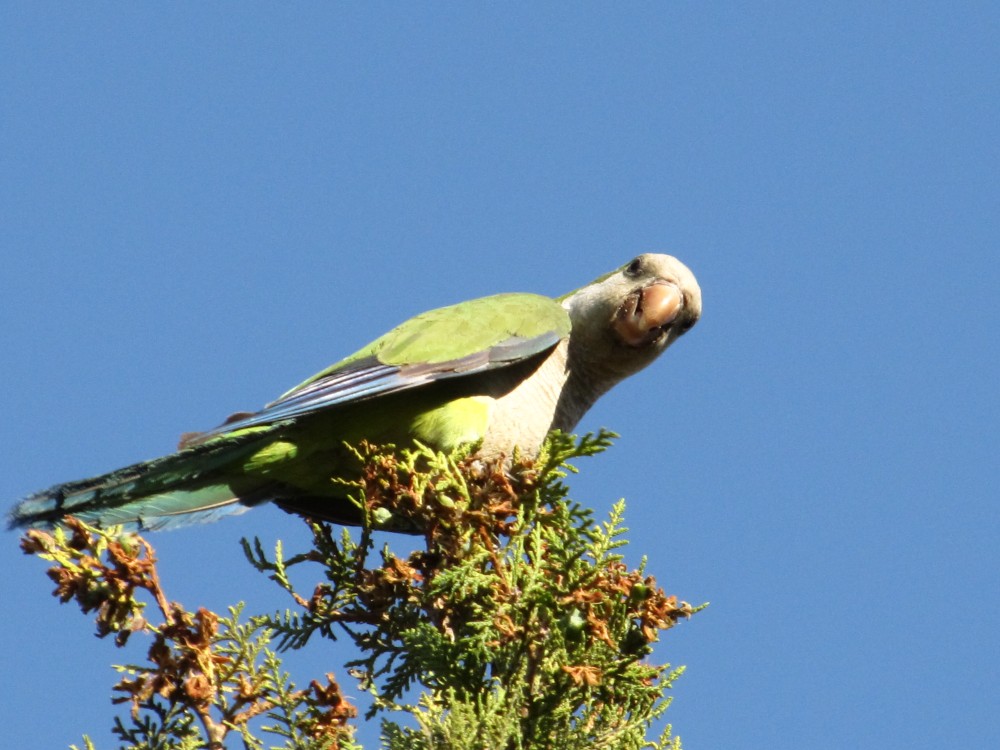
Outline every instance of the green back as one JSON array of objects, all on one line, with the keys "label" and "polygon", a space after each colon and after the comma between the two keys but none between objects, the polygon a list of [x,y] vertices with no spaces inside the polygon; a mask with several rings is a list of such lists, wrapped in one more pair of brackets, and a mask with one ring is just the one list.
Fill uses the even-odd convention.
[{"label": "green back", "polygon": [[507,293],[472,300],[422,313],[408,320],[348,357],[323,370],[286,393],[283,398],[316,381],[360,361],[374,357],[383,364],[392,365],[432,364],[460,359],[497,346],[514,338],[533,339],[551,331],[561,338],[569,335],[570,321],[567,312],[558,302],[550,298],[530,293]]}]

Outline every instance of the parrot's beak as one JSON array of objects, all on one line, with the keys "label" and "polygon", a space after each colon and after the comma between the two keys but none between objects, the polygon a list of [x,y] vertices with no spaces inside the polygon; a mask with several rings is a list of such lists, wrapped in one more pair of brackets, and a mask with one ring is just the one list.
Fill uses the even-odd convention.
[{"label": "parrot's beak", "polygon": [[673,283],[658,281],[629,294],[617,311],[613,323],[613,328],[622,341],[629,346],[642,347],[655,341],[677,319],[684,307],[684,300],[680,289]]}]

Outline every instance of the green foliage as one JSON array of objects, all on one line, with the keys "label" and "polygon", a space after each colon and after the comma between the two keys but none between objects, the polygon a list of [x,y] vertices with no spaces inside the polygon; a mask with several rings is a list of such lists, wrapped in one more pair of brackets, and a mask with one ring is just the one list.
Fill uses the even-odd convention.
[{"label": "green foliage", "polygon": [[[423,446],[406,452],[363,444],[357,451],[365,468],[351,490],[367,524],[354,532],[311,519],[312,546],[289,556],[279,540],[269,554],[259,539],[242,542],[249,561],[290,595],[293,606],[283,612],[243,619],[240,605],[222,617],[203,609],[193,613],[167,601],[157,581],[151,548],[141,539],[71,524],[72,535],[29,532],[24,548],[58,564],[50,572],[63,602],[74,597],[85,611],[98,610],[98,634],[114,633],[120,645],[137,629],[153,636],[147,664],[123,666],[115,700],[132,704],[129,717],[116,719],[115,733],[127,746],[138,748],[220,747],[227,734],[239,734],[246,748],[264,748],[263,734],[284,742],[282,748],[353,748],[353,713],[332,676],[299,690],[282,669],[280,650],[306,648],[313,638],[349,637],[358,655],[344,666],[373,698],[366,718],[379,717],[386,750],[679,747],[669,728],[654,743],[646,735],[670,703],[666,693],[683,669],[648,661],[660,633],[695,610],[663,592],[642,568],[629,571],[622,559],[624,503],[616,504],[608,520],[597,524],[591,512],[570,500],[564,478],[576,469],[568,462],[603,451],[614,436],[605,432],[579,439],[553,434],[538,460],[495,464],[437,453]],[[398,525],[422,529],[423,543],[403,556],[386,544],[376,550],[372,528]],[[157,604],[165,622],[150,625],[134,595],[145,589]]]}]

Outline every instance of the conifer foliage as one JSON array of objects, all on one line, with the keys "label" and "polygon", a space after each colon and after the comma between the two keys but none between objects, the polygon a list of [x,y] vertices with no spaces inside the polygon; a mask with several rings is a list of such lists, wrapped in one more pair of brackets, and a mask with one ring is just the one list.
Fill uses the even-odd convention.
[{"label": "conifer foliage", "polygon": [[[289,594],[288,610],[250,616],[236,603],[224,615],[201,609],[191,611],[168,599],[158,577],[154,550],[144,538],[115,529],[99,530],[71,520],[63,530],[26,532],[22,548],[52,563],[48,571],[60,601],[75,600],[85,613],[96,612],[96,633],[122,646],[140,631],[151,640],[145,662],[116,667],[121,676],[112,698],[130,710],[114,719],[114,731],[124,747],[148,749],[226,747],[308,749],[359,748],[354,736],[358,721],[380,719],[383,749],[507,750],[680,747],[669,726],[655,741],[648,733],[670,703],[666,692],[683,670],[649,660],[660,633],[697,610],[665,593],[643,569],[629,570],[622,560],[624,503],[619,502],[604,523],[569,498],[565,477],[576,469],[568,462],[606,450],[613,436],[604,432],[578,439],[555,433],[535,462],[516,459],[507,466],[441,454],[422,447],[407,452],[363,444],[356,451],[365,469],[351,491],[367,522],[353,531],[307,518],[313,542],[308,550],[288,555],[279,540],[269,552],[260,540],[242,541],[249,562]],[[282,666],[283,651],[308,648],[313,639],[345,637],[354,642],[357,657],[298,688]],[[333,672],[357,681],[372,697],[364,719],[344,696]],[[418,527],[424,537],[394,537],[391,547],[417,547],[405,556],[375,542],[375,528]]]}]

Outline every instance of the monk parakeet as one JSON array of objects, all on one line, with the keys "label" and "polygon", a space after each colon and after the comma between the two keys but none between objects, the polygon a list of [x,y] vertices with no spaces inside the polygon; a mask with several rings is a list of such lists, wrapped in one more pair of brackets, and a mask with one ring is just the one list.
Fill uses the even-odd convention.
[{"label": "monk parakeet", "polygon": [[445,452],[468,445],[484,458],[537,453],[549,430],[571,431],[601,394],[650,363],[700,318],[701,292],[691,271],[672,256],[645,253],[582,288],[555,299],[528,293],[500,294],[426,312],[406,321],[362,349],[303,382],[257,412],[236,414],[214,430],[184,435],[176,453],[93,478],[58,485],[25,498],[11,513],[11,527],[53,526],[68,514],[95,525],[131,524],[143,529],[168,528],[236,513],[263,501],[274,501],[284,508],[347,524],[360,523],[360,512],[333,478],[358,469],[347,447],[363,440],[406,446],[416,440]]}]

